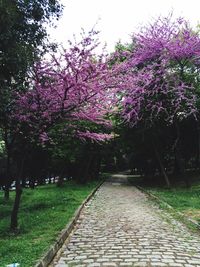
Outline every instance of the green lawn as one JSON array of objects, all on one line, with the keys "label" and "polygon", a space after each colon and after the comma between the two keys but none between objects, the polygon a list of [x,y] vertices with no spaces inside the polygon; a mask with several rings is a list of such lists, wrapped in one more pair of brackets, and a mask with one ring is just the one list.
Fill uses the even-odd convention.
[{"label": "green lawn", "polygon": [[72,182],[68,182],[61,188],[59,188],[54,185],[47,185],[38,187],[33,190],[29,189],[24,190],[22,198],[19,217],[20,231],[17,235],[14,235],[9,232],[10,214],[14,197],[14,193],[11,193],[11,199],[6,205],[3,200],[3,194],[0,192],[0,266],[4,267],[8,264],[15,262],[20,263],[20,267],[32,267],[42,255],[55,240],[59,233],[65,226],[73,215],[75,211],[82,202],[92,190],[96,187],[99,182],[92,182],[86,185],[78,185]]},{"label": "green lawn", "polygon": [[173,187],[172,189],[168,189],[160,187],[148,187],[145,189],[162,200],[166,202],[170,205],[176,210],[181,212],[187,216],[188,216],[196,220],[200,223],[200,182],[198,182],[193,185],[190,189],[188,189],[182,186]]},{"label": "green lawn", "polygon": [[[173,188],[169,189],[164,185],[162,186],[156,186],[150,185],[151,183],[147,180],[146,182],[142,177],[135,175],[130,175],[128,179],[130,184],[133,185],[140,185],[142,188],[156,196],[161,200],[167,203],[173,207],[176,211],[180,211],[181,212],[185,215],[190,217],[190,218],[194,219],[200,223],[200,178],[198,174],[192,173],[188,173],[190,180],[192,184],[191,188],[186,188],[182,180],[174,184],[177,184],[171,187]],[[162,207],[164,207],[163,204]],[[154,183],[155,185],[155,180]],[[147,184],[148,181],[148,186]]]}]

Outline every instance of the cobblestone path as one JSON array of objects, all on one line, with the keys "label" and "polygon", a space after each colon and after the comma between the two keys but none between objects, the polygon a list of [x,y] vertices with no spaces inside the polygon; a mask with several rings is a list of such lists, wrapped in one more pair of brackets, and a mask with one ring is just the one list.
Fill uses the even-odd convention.
[{"label": "cobblestone path", "polygon": [[115,184],[107,182],[99,189],[92,200],[87,204],[82,213],[75,230],[72,234],[68,242],[63,246],[61,254],[54,259],[52,266],[59,267],[76,266],[80,267],[84,266],[88,267],[137,266],[161,266],[182,267],[200,266],[200,236],[191,233],[181,224],[172,219],[169,214],[162,211],[141,192],[136,188],[131,186]]}]

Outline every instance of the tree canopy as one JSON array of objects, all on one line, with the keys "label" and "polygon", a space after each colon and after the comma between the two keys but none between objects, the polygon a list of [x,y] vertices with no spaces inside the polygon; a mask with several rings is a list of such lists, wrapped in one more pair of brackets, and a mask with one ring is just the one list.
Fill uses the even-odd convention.
[{"label": "tree canopy", "polygon": [[[132,36],[132,43],[124,45],[118,42],[115,52],[110,55],[96,53],[98,33],[93,30],[86,34],[82,32],[82,40],[78,42],[69,42],[68,48],[62,49],[60,53],[51,52],[50,58],[46,59],[38,57],[51,45],[46,43],[47,36],[44,24],[61,15],[62,7],[58,1],[18,1],[14,3],[11,0],[7,6],[3,0],[0,7],[4,16],[3,23],[8,23],[2,30],[1,37],[3,41],[0,45],[1,57],[1,92],[0,121],[1,134],[4,138],[7,157],[7,177],[10,176],[10,165],[17,170],[13,178],[17,181],[16,192],[16,197],[12,220],[12,228],[17,226],[16,216],[21,193],[21,181],[25,182],[27,176],[33,185],[37,178],[40,183],[45,172],[45,168],[62,178],[66,175],[73,177],[81,176],[81,182],[98,175],[102,161],[125,166],[128,159],[132,168],[147,176],[163,176],[168,187],[171,181],[170,173],[181,174],[188,186],[188,181],[185,175],[185,169],[193,160],[199,168],[200,158],[199,89],[199,79],[200,37],[198,31],[193,30],[188,22],[182,18],[175,19],[171,16],[165,17],[160,17],[152,23],[142,28]],[[43,169],[39,174],[36,170]],[[54,166],[48,169],[47,165]]]}]

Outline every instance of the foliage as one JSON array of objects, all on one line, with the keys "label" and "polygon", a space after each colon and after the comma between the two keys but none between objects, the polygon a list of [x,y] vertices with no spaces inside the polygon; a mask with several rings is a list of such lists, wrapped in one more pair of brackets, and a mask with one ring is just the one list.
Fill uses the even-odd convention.
[{"label": "foliage", "polygon": [[20,132],[26,137],[31,134],[36,141],[39,140],[44,143],[48,140],[48,130],[58,124],[62,125],[63,131],[66,135],[78,136],[83,139],[88,138],[100,141],[105,139],[109,139],[109,135],[100,133],[91,133],[89,129],[96,128],[95,125],[102,125],[108,127],[112,126],[106,116],[110,110],[111,104],[114,98],[112,90],[112,85],[111,72],[106,61],[103,54],[99,56],[95,56],[94,51],[97,45],[94,39],[96,34],[93,30],[78,43],[70,43],[70,48],[57,57],[53,54],[50,62],[45,62],[37,63],[35,67],[35,73],[33,80],[32,89],[24,93],[19,93],[17,102],[18,106],[16,110],[13,118],[19,122],[18,127],[18,132]]},{"label": "foliage", "polygon": [[4,141],[0,141],[0,155],[4,153],[5,153],[5,142]]},{"label": "foliage", "polygon": [[199,35],[192,30],[187,22],[183,19],[178,19],[174,22],[171,17],[166,18],[160,18],[150,25],[142,29],[139,33],[134,35],[134,40],[135,44],[133,52],[130,53],[129,58],[124,65],[126,79],[124,85],[125,95],[123,103],[124,109],[123,115],[126,120],[132,127],[142,120],[150,126],[163,119],[167,123],[172,123],[178,118],[179,120],[197,113],[196,94],[197,85],[195,75],[199,67],[199,63],[200,39]]},{"label": "foliage", "polygon": [[47,39],[47,34],[45,24],[60,16],[62,11],[62,7],[59,1],[49,1],[45,0],[39,1],[20,1],[2,0],[0,3],[0,48],[0,84],[1,88],[0,97],[1,101],[0,110],[0,125],[5,127],[8,112],[9,113],[14,101],[13,91],[18,91],[27,86],[27,74],[36,59],[48,48]]}]

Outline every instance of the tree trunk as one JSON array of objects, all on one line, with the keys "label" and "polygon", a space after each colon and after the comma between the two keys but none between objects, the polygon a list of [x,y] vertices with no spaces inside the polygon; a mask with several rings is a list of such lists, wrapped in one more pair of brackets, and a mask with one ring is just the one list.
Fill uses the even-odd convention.
[{"label": "tree trunk", "polygon": [[8,184],[6,183],[4,190],[4,200],[7,201],[9,200],[9,196],[10,194],[9,195],[10,190],[9,192],[10,184]]},{"label": "tree trunk", "polygon": [[63,168],[58,178],[57,185],[57,187],[62,187],[64,182],[64,168]]},{"label": "tree trunk", "polygon": [[94,177],[95,179],[99,179],[100,170],[101,166],[101,157],[98,155],[97,154],[95,168],[94,173]]},{"label": "tree trunk", "polygon": [[180,130],[177,120],[175,123],[176,128],[177,136],[174,147],[175,161],[175,166],[177,166],[178,176],[179,174],[181,178],[185,183],[188,188],[189,187],[191,186],[188,178],[186,174],[185,173],[185,166],[184,161],[181,154],[180,143]]},{"label": "tree trunk", "polygon": [[13,232],[17,231],[18,227],[18,215],[20,203],[22,192],[22,188],[20,183],[22,174],[23,172],[24,159],[22,159],[20,168],[17,179],[16,180],[16,192],[15,199],[11,215],[11,221],[10,228]]},{"label": "tree trunk", "polygon": [[197,135],[198,133],[197,138],[197,145],[198,143],[197,147],[196,160],[196,169],[199,169],[200,167],[200,126],[198,125],[198,121],[197,123]]},{"label": "tree trunk", "polygon": [[57,185],[58,187],[62,187],[64,182],[64,177],[61,175],[60,174],[58,180]]},{"label": "tree trunk", "polygon": [[85,183],[91,180],[92,176],[91,178],[92,174],[90,173],[91,169],[91,165],[93,156],[92,152],[89,153],[89,158],[88,158],[85,166],[86,166],[83,174],[82,181],[84,183]]},{"label": "tree trunk", "polygon": [[18,215],[20,203],[21,196],[22,192],[22,188],[20,184],[20,178],[17,178],[16,183],[16,193],[13,209],[11,215],[11,223],[10,227],[11,231],[16,231],[18,227]]},{"label": "tree trunk", "polygon": [[166,172],[163,164],[159,153],[155,145],[154,144],[154,149],[156,157],[157,160],[160,168],[160,170],[165,180],[167,187],[171,187],[171,184],[169,180],[168,176]]},{"label": "tree trunk", "polygon": [[79,158],[76,169],[77,168],[75,176],[75,180],[79,183],[81,184],[85,184],[86,182],[90,180],[90,170],[92,159],[91,152],[88,153],[84,155],[84,158]]},{"label": "tree trunk", "polygon": [[26,178],[23,177],[22,182],[22,188],[26,188]]},{"label": "tree trunk", "polygon": [[4,198],[7,202],[9,199],[9,195],[10,183],[11,185],[10,180],[10,152],[7,147],[7,153],[6,168],[6,182],[4,192]]},{"label": "tree trunk", "polygon": [[178,175],[180,175],[180,177],[185,183],[187,188],[188,186],[188,189],[191,185],[187,175],[186,176],[185,170],[184,163],[181,157],[181,154],[178,147],[175,150],[175,159],[176,163],[175,164],[177,165],[178,169]]},{"label": "tree trunk", "polygon": [[36,188],[35,187],[35,178],[31,177],[30,179],[29,177],[29,187],[32,189]]},{"label": "tree trunk", "polygon": [[48,183],[51,184],[52,182],[51,178],[52,180],[52,176],[49,172],[48,175]]}]

